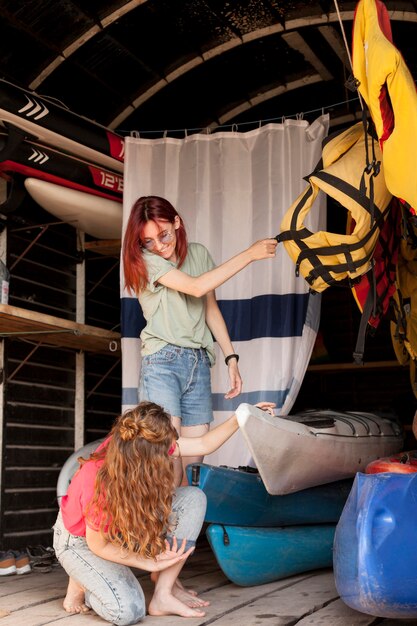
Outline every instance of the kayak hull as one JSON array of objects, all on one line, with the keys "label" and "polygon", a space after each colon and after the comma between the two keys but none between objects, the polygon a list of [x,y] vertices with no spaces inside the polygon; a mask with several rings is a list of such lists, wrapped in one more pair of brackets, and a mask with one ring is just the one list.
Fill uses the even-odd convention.
[{"label": "kayak hull", "polygon": [[395,422],[371,413],[331,411],[309,411],[285,417],[272,416],[255,406],[242,403],[236,410],[239,425],[267,490],[271,495],[283,495],[318,485],[352,477],[359,471],[363,471],[370,462],[376,459],[400,451],[403,445],[403,433],[399,425]]},{"label": "kayak hull", "polygon": [[255,586],[271,582],[307,571],[328,567],[332,566],[332,548],[335,529],[335,525],[312,525],[276,528],[256,528],[216,525],[210,525],[206,531],[206,535],[219,565],[226,577],[232,582],[240,586]]}]

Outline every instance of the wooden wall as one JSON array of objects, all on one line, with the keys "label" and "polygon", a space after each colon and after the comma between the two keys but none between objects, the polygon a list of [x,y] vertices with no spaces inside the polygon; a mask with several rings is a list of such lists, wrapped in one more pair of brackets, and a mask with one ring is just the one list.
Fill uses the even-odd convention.
[{"label": "wooden wall", "polygon": [[[4,340],[5,354],[3,459],[1,490],[0,549],[25,547],[29,545],[52,545],[52,525],[57,515],[56,484],[60,469],[74,449],[76,386],[76,349],[42,345],[40,335],[23,339],[15,335]],[[11,271],[9,304],[69,320],[76,321],[76,269],[83,258],[77,250],[77,231],[71,226],[60,223],[27,199],[16,214],[8,215],[8,247],[7,264]],[[121,405],[121,372],[119,359],[111,355],[85,353],[85,442],[99,438],[108,430]],[[119,330],[119,281],[118,260],[86,253],[86,316],[85,323],[107,329]]]},{"label": "wooden wall", "polygon": [[[102,437],[108,432],[114,420],[121,410],[121,364],[120,359],[110,355],[97,354],[89,352],[86,356],[85,371],[85,407],[85,443],[89,442]],[[97,327],[120,332],[120,318],[119,257],[108,256],[86,251],[86,323]]]}]

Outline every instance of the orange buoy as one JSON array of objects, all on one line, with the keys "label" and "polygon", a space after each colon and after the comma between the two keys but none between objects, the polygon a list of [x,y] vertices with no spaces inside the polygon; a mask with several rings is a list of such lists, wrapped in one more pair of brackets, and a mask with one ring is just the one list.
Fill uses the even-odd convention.
[{"label": "orange buoy", "polygon": [[399,453],[395,455],[374,460],[367,465],[365,469],[365,473],[372,474],[384,472],[388,472],[405,474],[417,472],[417,450],[413,450]]}]

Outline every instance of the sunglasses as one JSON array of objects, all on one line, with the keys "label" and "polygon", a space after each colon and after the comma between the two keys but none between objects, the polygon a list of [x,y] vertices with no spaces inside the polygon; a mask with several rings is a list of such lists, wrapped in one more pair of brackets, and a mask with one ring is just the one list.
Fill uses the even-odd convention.
[{"label": "sunglasses", "polygon": [[[160,244],[166,244],[170,242],[174,237],[174,233],[172,233],[169,231],[165,231],[158,235],[157,240]],[[155,248],[156,242],[154,239],[148,239],[146,241],[142,242],[141,241],[141,246],[149,251],[151,251]]]}]

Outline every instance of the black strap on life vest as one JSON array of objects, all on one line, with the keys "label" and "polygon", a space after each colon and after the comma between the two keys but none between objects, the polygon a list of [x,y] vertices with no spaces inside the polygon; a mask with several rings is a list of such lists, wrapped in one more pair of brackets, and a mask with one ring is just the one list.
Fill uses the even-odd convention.
[{"label": "black strap on life vest", "polygon": [[412,249],[417,249],[417,234],[415,229],[416,225],[416,217],[410,213],[410,205],[403,201],[399,201],[402,213],[402,230],[403,238],[405,239]]},{"label": "black strap on life vest", "polygon": [[397,287],[398,304],[395,299],[392,299],[391,304],[395,326],[394,337],[395,339],[405,341],[403,340],[407,340],[407,326],[406,317],[405,306],[410,306],[410,299],[404,300],[403,296],[400,290]]},{"label": "black strap on life vest", "polygon": [[[364,109],[362,115],[362,121],[365,139],[365,166],[358,189],[345,181],[323,170],[323,162],[321,158],[313,173],[305,178],[308,182],[309,178],[313,177],[340,191],[346,196],[352,199],[370,215],[370,228],[366,236],[356,243],[311,248],[303,241],[313,234],[306,228],[297,230],[298,216],[313,193],[312,185],[305,193],[295,208],[291,217],[290,229],[281,233],[277,237],[277,242],[291,240],[299,246],[300,252],[295,264],[296,277],[300,273],[299,269],[302,261],[307,258],[312,266],[309,274],[305,279],[311,286],[319,277],[330,286],[338,282],[334,275],[347,272],[354,273],[371,259],[373,252],[369,253],[354,261],[352,256],[352,252],[359,250],[373,237],[375,230],[381,227],[389,209],[382,211],[376,206],[374,198],[374,178],[380,173],[380,161],[377,161],[375,151],[376,132],[372,120],[368,121],[366,110]],[[330,265],[317,258],[335,255],[344,256],[345,263]],[[365,174],[369,175],[369,198],[366,194]],[[368,141],[368,137],[371,137],[372,160],[371,161]],[[340,133],[335,133],[326,139],[327,143]],[[350,148],[347,148],[344,154],[348,152]]]},{"label": "black strap on life vest", "polygon": [[[305,193],[293,211],[289,230],[281,232],[278,236],[278,241],[293,240],[301,250],[296,262],[296,274],[298,277],[300,264],[304,259],[308,259],[312,267],[309,274],[305,279],[311,286],[319,277],[330,286],[338,282],[330,273],[336,274],[348,272],[353,273],[371,259],[373,252],[369,253],[354,261],[351,253],[361,249],[374,234],[383,222],[387,214],[388,208],[382,211],[362,192],[342,179],[323,171],[317,171],[311,175],[339,190],[352,199],[370,213],[373,205],[373,222],[372,226],[364,237],[356,243],[310,248],[303,240],[312,235],[311,231],[306,228],[296,230],[297,219],[300,212],[313,192],[311,186]],[[318,257],[323,257],[343,254],[345,262],[332,265],[325,264]]]},{"label": "black strap on life vest", "polygon": [[363,310],[359,327],[356,345],[353,354],[354,362],[359,365],[363,365],[363,359],[366,333],[370,316],[373,315],[376,298],[376,292],[375,275],[372,267],[366,275],[370,283],[370,288]]},{"label": "black strap on life vest", "polygon": [[[366,164],[361,179],[360,186],[360,190],[363,195],[366,191],[365,178],[366,173],[369,177],[369,187],[370,208],[371,228],[374,220],[374,177],[378,176],[380,170],[381,162],[376,159],[375,148],[375,143],[377,140],[376,130],[369,113],[369,122],[368,119],[367,108],[362,108],[362,122],[364,130],[365,144],[365,160]],[[369,157],[369,152],[368,137],[371,137],[372,162]]]}]

